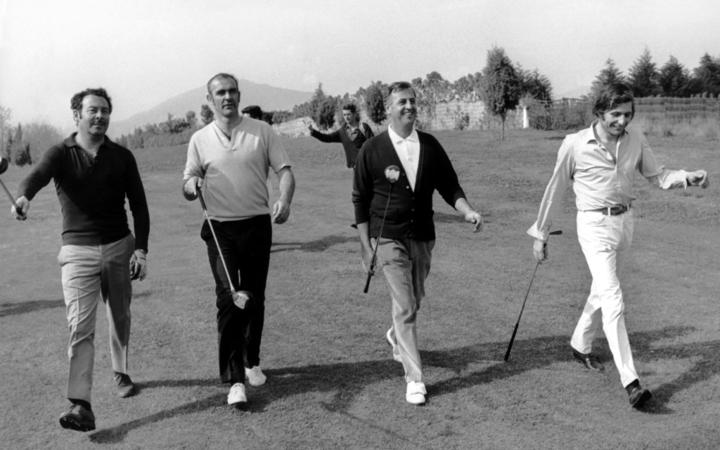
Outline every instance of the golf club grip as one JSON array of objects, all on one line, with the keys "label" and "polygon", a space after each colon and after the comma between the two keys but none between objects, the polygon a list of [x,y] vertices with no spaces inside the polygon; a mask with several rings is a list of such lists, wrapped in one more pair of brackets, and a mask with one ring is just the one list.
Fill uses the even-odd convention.
[{"label": "golf club grip", "polygon": [[205,211],[207,211],[207,209],[203,194],[202,193],[202,189],[199,188],[201,187],[197,187],[198,197],[201,204],[201,208]]},{"label": "golf club grip", "polygon": [[369,289],[369,287],[373,274],[372,270],[369,270],[367,275],[366,282],[363,291],[363,293],[367,293]]}]

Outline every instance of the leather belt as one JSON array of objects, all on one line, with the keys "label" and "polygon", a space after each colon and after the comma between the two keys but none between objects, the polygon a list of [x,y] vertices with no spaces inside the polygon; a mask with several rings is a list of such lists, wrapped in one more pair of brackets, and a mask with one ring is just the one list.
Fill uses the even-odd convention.
[{"label": "leather belt", "polygon": [[595,212],[600,212],[605,215],[609,215],[613,216],[620,215],[626,212],[630,209],[631,205],[618,204],[620,205],[615,205],[608,207],[590,210],[590,211]]}]

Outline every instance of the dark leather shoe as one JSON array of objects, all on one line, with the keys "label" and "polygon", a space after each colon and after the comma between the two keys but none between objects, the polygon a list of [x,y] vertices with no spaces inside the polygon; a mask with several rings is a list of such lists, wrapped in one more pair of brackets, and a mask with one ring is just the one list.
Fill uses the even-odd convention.
[{"label": "dark leather shoe", "polygon": [[59,418],[60,425],[64,428],[83,432],[90,431],[95,429],[95,418],[93,412],[89,409],[79,404],[72,404],[69,410]]},{"label": "dark leather shoe", "polygon": [[575,359],[582,364],[588,369],[600,372],[604,370],[604,366],[598,360],[595,356],[589,353],[587,354],[581,353],[574,349],[573,348],[572,352]]},{"label": "dark leather shoe", "polygon": [[122,398],[130,397],[136,394],[137,390],[135,385],[127,374],[121,373],[116,372],[114,376],[115,381],[117,384],[117,395]]},{"label": "dark leather shoe", "polygon": [[625,388],[628,394],[629,402],[633,408],[641,408],[652,396],[651,392],[647,389],[640,387],[639,380],[635,380],[629,385]]}]

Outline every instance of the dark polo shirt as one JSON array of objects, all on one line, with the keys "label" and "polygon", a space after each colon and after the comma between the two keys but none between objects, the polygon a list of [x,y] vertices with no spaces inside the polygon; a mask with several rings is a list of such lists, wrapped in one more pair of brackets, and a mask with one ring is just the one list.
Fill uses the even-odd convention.
[{"label": "dark polo shirt", "polygon": [[32,200],[39,190],[45,186],[53,179],[63,215],[62,242],[66,245],[97,245],[110,243],[123,238],[130,233],[125,206],[126,197],[132,212],[135,234],[135,248],[147,251],[149,230],[149,213],[143,186],[134,156],[128,149],[114,143],[106,137],[94,158],[86,151],[77,145],[74,133],[60,144],[52,147],[44,153],[40,161],[20,184],[18,194]]}]

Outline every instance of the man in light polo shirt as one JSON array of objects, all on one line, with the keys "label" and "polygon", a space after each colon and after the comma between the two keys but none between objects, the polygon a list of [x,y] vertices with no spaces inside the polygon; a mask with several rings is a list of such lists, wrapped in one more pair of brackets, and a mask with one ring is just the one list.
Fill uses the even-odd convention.
[{"label": "man in light polo shirt", "polygon": [[593,279],[589,297],[570,341],[571,350],[575,359],[589,370],[602,371],[604,367],[591,352],[593,339],[600,324],[604,332],[623,386],[633,407],[640,408],[651,396],[650,391],[641,387],[634,364],[624,319],[624,299],[619,280],[622,260],[632,241],[634,222],[631,205],[635,198],[632,191],[636,171],[663,189],[692,186],[708,187],[708,176],[705,170],[690,171],[666,169],[657,162],[651,148],[640,130],[627,128],[635,113],[634,99],[630,88],[622,83],[605,87],[596,98],[593,110],[596,119],[588,128],[567,136],[559,149],[555,169],[543,196],[536,222],[527,232],[535,239],[533,249],[535,259],[543,262],[547,257],[547,241],[553,218],[560,212],[562,196],[571,182],[576,198],[578,239]]},{"label": "man in light polo shirt", "polygon": [[[241,94],[235,76],[225,73],[218,73],[207,82],[207,100],[215,110],[215,120],[194,134],[189,143],[184,177],[183,192],[188,201],[197,198],[201,189],[221,249],[216,246],[207,221],[202,225],[201,236],[206,243],[210,266],[216,283],[217,322],[219,337],[219,367],[221,380],[231,385],[227,400],[230,405],[241,405],[247,402],[244,382],[246,377],[251,386],[259,386],[265,383],[266,377],[261,370],[259,357],[264,318],[265,287],[268,273],[271,241],[271,222],[282,224],[288,219],[295,183],[288,156],[279,138],[267,123],[241,115],[238,108]],[[232,286],[250,293],[250,299],[242,310],[234,304],[231,288],[221,262],[219,250],[227,264]],[[270,209],[267,182],[270,167],[279,176],[279,197]]]}]

